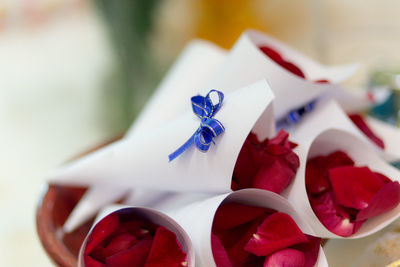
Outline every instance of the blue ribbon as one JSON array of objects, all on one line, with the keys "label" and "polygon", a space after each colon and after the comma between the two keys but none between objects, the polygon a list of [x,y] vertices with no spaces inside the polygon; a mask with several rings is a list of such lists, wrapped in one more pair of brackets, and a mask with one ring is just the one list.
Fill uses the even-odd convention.
[{"label": "blue ribbon", "polygon": [[[193,112],[199,117],[201,121],[200,126],[192,136],[180,147],[176,151],[169,155],[169,161],[173,160],[181,154],[194,143],[199,150],[203,152],[207,152],[211,144],[214,143],[213,138],[221,134],[225,129],[221,122],[212,117],[218,112],[222,104],[225,95],[221,92],[216,90],[212,90],[204,97],[199,95],[191,98]],[[218,102],[214,105],[211,99],[211,94],[217,94],[218,98]]]}]

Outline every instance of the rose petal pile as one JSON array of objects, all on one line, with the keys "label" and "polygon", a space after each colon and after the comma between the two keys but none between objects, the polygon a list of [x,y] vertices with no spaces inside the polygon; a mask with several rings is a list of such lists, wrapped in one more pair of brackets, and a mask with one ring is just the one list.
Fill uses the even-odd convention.
[{"label": "rose petal pile", "polygon": [[237,190],[247,188],[256,188],[268,190],[279,194],[289,185],[295,176],[299,165],[299,157],[292,151],[297,145],[289,141],[289,134],[281,130],[276,137],[260,142],[255,134],[251,133],[247,138],[239,154],[234,170],[231,188]]},{"label": "rose petal pile", "polygon": [[302,267],[310,267],[314,266],[318,258],[320,243],[320,239],[315,237],[303,234],[291,217],[285,213],[278,212],[271,209],[251,206],[234,203],[227,203],[219,207],[214,218],[212,230],[212,248],[215,264],[219,267],[230,267],[249,266],[253,267],[262,266],[266,267],[279,266]]},{"label": "rose petal pile", "polygon": [[130,214],[118,214],[114,212],[103,219],[94,227],[88,238],[84,252],[84,261],[85,267],[103,267],[107,266],[114,267],[134,266],[141,267],[174,267],[187,266],[187,255],[183,250],[174,233],[162,226],[157,225],[148,221],[135,217]]},{"label": "rose petal pile", "polygon": [[[276,63],[288,71],[295,75],[304,79],[306,79],[306,77],[302,70],[296,65],[293,63],[283,58],[280,53],[270,47],[266,46],[263,46],[259,47],[261,51]],[[314,82],[321,83],[329,83],[329,81],[325,79],[319,79],[321,80],[317,80]]]},{"label": "rose petal pile", "polygon": [[342,151],[337,151],[325,156],[318,156],[308,160],[306,168],[306,187],[310,203],[316,215],[324,226],[333,233],[345,237],[349,236],[355,233],[367,219],[377,216],[394,208],[400,203],[400,185],[397,181],[393,182],[387,177],[379,173],[371,171],[368,167],[356,167],[354,162],[347,154]]},{"label": "rose petal pile", "polygon": [[348,116],[357,127],[373,142],[378,146],[383,149],[385,148],[385,145],[382,139],[377,136],[370,128],[363,118],[360,114],[349,114]]}]

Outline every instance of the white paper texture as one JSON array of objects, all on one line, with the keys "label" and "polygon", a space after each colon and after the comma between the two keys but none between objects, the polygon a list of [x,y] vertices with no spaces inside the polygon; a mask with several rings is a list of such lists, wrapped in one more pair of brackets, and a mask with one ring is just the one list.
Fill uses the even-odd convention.
[{"label": "white paper texture", "polygon": [[[395,168],[384,161],[365,140],[363,136],[346,117],[346,121],[339,112],[330,112],[338,107],[334,102],[329,102],[322,107],[317,108],[314,112],[306,116],[293,130],[291,134],[291,140],[299,144],[295,149],[296,154],[300,157],[300,165],[293,183],[282,193],[296,209],[296,210],[308,223],[314,231],[314,235],[326,238],[344,238],[332,233],[322,225],[314,213],[309,202],[306,191],[305,182],[305,171],[307,159],[320,155],[326,155],[335,151],[341,150],[347,153],[355,162],[355,166],[368,166],[371,170],[379,172],[387,176],[393,181],[398,181],[400,177],[400,172]],[[367,220],[357,232],[348,238],[358,238],[366,236],[381,229],[393,221],[400,216],[400,206],[384,214]]]},{"label": "white paper texture", "polygon": [[[271,208],[290,215],[304,233],[312,234],[313,231],[305,221],[283,197],[274,193],[265,190],[255,189],[245,189],[221,195],[220,195],[173,210],[167,212],[171,217],[185,229],[192,241],[196,252],[196,266],[201,267],[215,267],[211,245],[211,234],[213,219],[216,212],[221,203],[235,202],[250,205]],[[321,247],[316,266],[328,266],[325,255]]]},{"label": "white paper texture", "polygon": [[[194,40],[189,43],[175,62],[166,75],[127,133],[128,136],[156,127],[165,122],[173,118],[187,109],[191,97],[199,93],[205,87],[205,83],[220,66],[225,59],[226,51],[209,42],[201,40]],[[212,88],[206,88],[209,90]]]},{"label": "white paper texture", "polygon": [[236,160],[244,141],[256,122],[268,105],[272,104],[273,94],[265,80],[259,82],[225,95],[224,104],[215,116],[224,126],[226,131],[214,139],[216,145],[212,145],[207,153],[202,153],[193,146],[188,149],[179,157],[172,162],[168,162],[168,155],[182,145],[196,130],[199,126],[199,120],[191,111],[162,126],[139,138],[132,139],[128,138],[121,140],[82,159],[72,163],[57,171],[52,176],[51,182],[61,184],[85,185],[100,184],[120,184],[130,188],[138,187],[174,191],[215,192],[226,192],[230,191],[231,178]]},{"label": "white paper texture", "polygon": [[[351,95],[343,90],[338,84],[352,75],[359,66],[355,64],[343,66],[328,67],[321,65],[290,48],[284,44],[264,34],[254,31],[246,31],[240,38],[228,54],[226,60],[212,78],[207,87],[218,88],[222,88],[225,90],[231,90],[236,89],[261,79],[267,79],[275,95],[274,110],[275,118],[280,119],[293,109],[301,107],[325,93],[335,94],[339,96],[346,95],[351,98]],[[268,46],[280,52],[283,57],[293,62],[303,70],[309,80],[304,79],[293,74],[279,65],[263,53],[258,47],[263,46]],[[312,81],[319,79],[327,79],[332,83],[328,84],[316,83]]]},{"label": "white paper texture", "polygon": [[383,156],[387,161],[396,161],[400,160],[400,129],[376,119],[368,116],[364,118],[368,125],[375,134],[382,139],[385,145],[384,152],[385,152]]},{"label": "white paper texture", "polygon": [[[195,254],[193,246],[191,240],[183,228],[176,222],[171,218],[163,213],[153,209],[142,207],[126,207],[115,205],[117,206],[108,207],[107,209],[100,213],[100,216],[95,220],[98,222],[105,217],[112,213],[122,209],[127,209],[139,217],[146,219],[151,222],[165,227],[176,234],[178,240],[181,245],[183,250],[187,253],[188,266],[193,267],[195,266]],[[83,255],[87,240],[88,237],[91,233],[93,228],[97,223],[92,226],[92,228],[86,237],[81,247],[79,255],[78,264],[79,267],[84,267]]]}]

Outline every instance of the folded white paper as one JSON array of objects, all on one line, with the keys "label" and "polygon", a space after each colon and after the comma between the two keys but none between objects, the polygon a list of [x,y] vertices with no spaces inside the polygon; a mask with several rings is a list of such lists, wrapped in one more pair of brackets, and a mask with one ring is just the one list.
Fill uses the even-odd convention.
[{"label": "folded white paper", "polygon": [[[226,60],[208,84],[208,87],[217,88],[223,88],[223,90],[229,90],[236,89],[261,79],[267,79],[275,95],[274,109],[275,119],[281,119],[292,110],[303,106],[319,97],[324,93],[328,93],[341,99],[351,98],[354,106],[354,102],[365,101],[343,90],[338,84],[351,76],[358,69],[358,64],[354,64],[342,66],[335,66],[329,67],[321,65],[309,58],[301,54],[282,43],[266,35],[256,31],[249,30],[242,34],[242,35],[228,54]],[[263,53],[259,48],[261,46],[267,46],[280,52],[287,59],[293,62],[302,69],[308,79],[304,79],[293,74],[282,67]],[[327,79],[331,83],[315,83],[314,81],[320,79]]]},{"label": "folded white paper", "polygon": [[[211,235],[213,220],[216,212],[218,208],[222,203],[235,202],[243,204],[269,208],[286,213],[292,217],[302,231],[307,234],[313,234],[313,231],[306,222],[284,198],[279,195],[268,191],[257,189],[245,189],[221,195],[220,195],[173,210],[167,212],[171,217],[185,229],[192,241],[195,249],[196,257],[196,266],[203,267],[211,267],[216,266],[213,257],[211,245]],[[316,266],[328,266],[326,258],[321,247]]]},{"label": "folded white paper", "polygon": [[242,146],[247,136],[267,107],[272,103],[273,95],[266,81],[260,81],[256,83],[230,93],[226,94],[221,108],[215,116],[225,127],[225,132],[214,139],[216,145],[212,145],[207,153],[200,152],[194,145],[172,162],[168,162],[168,155],[181,146],[196,131],[200,124],[200,120],[190,111],[140,137],[123,139],[82,159],[71,163],[56,171],[51,177],[50,182],[59,184],[88,185],[96,184],[98,185],[117,184],[125,185],[127,189],[138,187],[172,191],[217,192],[230,192],[231,179],[236,160]]},{"label": "folded white paper", "polygon": [[383,156],[385,160],[390,161],[396,161],[400,160],[400,129],[376,119],[369,116],[365,118],[367,124],[376,135],[382,139],[385,145]]},{"label": "folded white paper", "polygon": [[[315,235],[325,238],[344,238],[330,232],[318,219],[314,213],[308,199],[305,184],[305,171],[307,159],[320,155],[326,155],[337,150],[341,150],[348,154],[355,162],[355,166],[367,166],[372,170],[384,174],[393,181],[399,181],[400,177],[400,173],[398,170],[382,160],[366,139],[344,115],[337,111],[338,105],[333,102],[329,102],[324,105],[317,107],[314,112],[308,115],[295,127],[291,133],[291,137],[293,141],[300,145],[294,149],[300,159],[300,165],[293,183],[282,193],[296,209],[297,212],[304,218],[314,231]],[[398,207],[381,215],[367,220],[358,231],[348,238],[358,238],[366,236],[381,229],[393,221],[400,216],[400,204]]]},{"label": "folded white paper", "polygon": [[195,254],[193,246],[191,240],[183,228],[176,222],[171,218],[163,213],[153,209],[142,207],[125,207],[121,209],[119,206],[114,206],[109,209],[105,212],[102,212],[100,217],[96,219],[96,222],[91,229],[85,239],[80,249],[78,261],[78,267],[85,267],[83,254],[86,246],[87,240],[96,224],[105,217],[115,212],[117,213],[132,214],[139,218],[145,219],[153,223],[163,226],[176,234],[177,239],[181,245],[183,250],[187,253],[187,258],[188,266],[193,267],[195,266]]}]

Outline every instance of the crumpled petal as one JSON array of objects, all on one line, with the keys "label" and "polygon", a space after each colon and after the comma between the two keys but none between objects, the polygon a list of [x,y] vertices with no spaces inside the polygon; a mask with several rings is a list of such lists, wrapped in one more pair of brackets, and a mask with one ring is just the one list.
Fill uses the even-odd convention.
[{"label": "crumpled petal", "polygon": [[400,202],[400,184],[396,181],[397,182],[392,182],[384,184],[382,187],[371,199],[367,208],[363,209],[357,214],[356,221],[363,221],[372,217],[374,217],[391,210],[395,208]]},{"label": "crumpled petal", "polygon": [[273,138],[265,140],[261,143],[254,134],[250,133],[243,146],[235,166],[231,188],[235,190],[252,187],[262,189],[269,190],[273,192],[280,193],[290,184],[294,177],[300,164],[299,157],[291,150],[297,145],[289,141],[289,134],[282,130]]},{"label": "crumpled petal", "polygon": [[213,234],[211,236],[211,242],[213,255],[215,263],[217,267],[232,267],[232,265],[230,261],[227,253],[224,247],[221,243],[217,235]]},{"label": "crumpled petal", "polygon": [[263,222],[257,229],[257,231],[245,246],[245,250],[250,252],[258,256],[265,256],[281,249],[301,243],[309,241],[305,235],[304,235],[297,225],[289,215],[280,212],[276,212],[266,218]]},{"label": "crumpled petal", "polygon": [[331,193],[329,191],[318,197],[309,196],[310,203],[316,215],[323,225],[330,231],[340,236],[346,237],[352,235],[355,231],[355,223],[350,222],[350,216],[343,210],[335,204]]},{"label": "crumpled petal", "polygon": [[131,248],[123,251],[112,256],[106,258],[106,263],[107,267],[123,267],[140,266],[144,266],[152,244],[152,238],[150,237],[140,241],[135,245]]},{"label": "crumpled petal", "polygon": [[367,167],[342,166],[342,167],[331,168],[328,173],[329,180],[331,184],[334,197],[337,203],[345,207],[352,208],[360,210],[366,208],[373,197],[380,189],[384,184],[380,178]]},{"label": "crumpled petal", "polygon": [[162,226],[159,226],[154,236],[151,248],[146,261],[145,267],[176,267],[183,266],[187,265],[186,253],[183,251],[181,246],[177,239],[176,234]]},{"label": "crumpled petal", "polygon": [[305,265],[305,257],[304,253],[298,250],[290,248],[286,248],[273,253],[267,257],[264,263],[263,267],[304,267]]},{"label": "crumpled petal", "polygon": [[228,229],[233,228],[253,220],[266,213],[266,212],[271,213],[274,211],[269,209],[254,206],[250,206],[236,203],[232,201],[231,203],[227,203],[220,206],[215,214],[213,224],[213,228],[220,229]]},{"label": "crumpled petal", "polygon": [[383,149],[385,148],[385,145],[382,139],[377,136],[371,129],[360,114],[350,114],[349,117],[356,126],[372,141],[378,146]]}]

